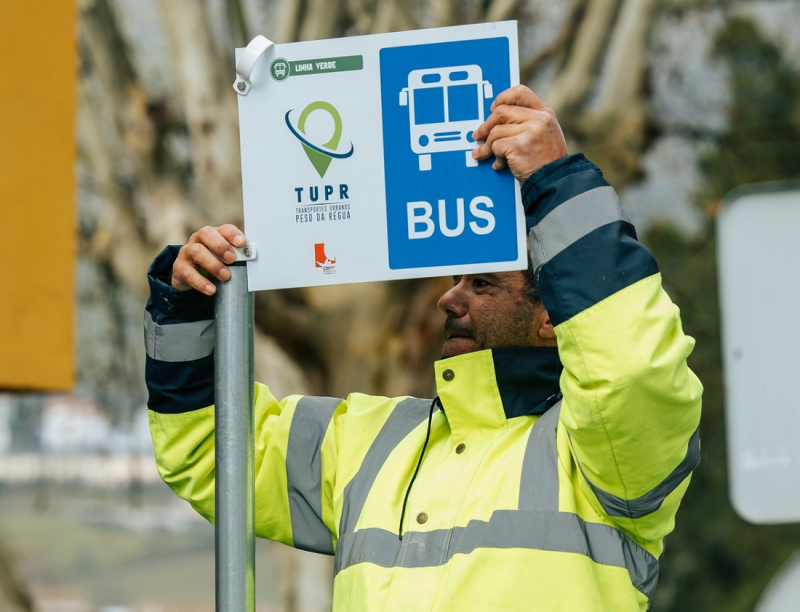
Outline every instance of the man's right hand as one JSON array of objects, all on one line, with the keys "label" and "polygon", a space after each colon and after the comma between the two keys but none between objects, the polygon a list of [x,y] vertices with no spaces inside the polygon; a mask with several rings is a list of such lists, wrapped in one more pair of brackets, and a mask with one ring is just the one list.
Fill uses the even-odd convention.
[{"label": "man's right hand", "polygon": [[213,277],[226,282],[230,277],[230,272],[225,264],[231,264],[235,259],[235,253],[232,247],[243,247],[246,241],[244,235],[235,225],[227,224],[216,228],[207,226],[192,234],[188,241],[180,250],[178,256],[173,265],[171,280],[172,287],[182,291],[195,289],[207,295],[213,295],[217,289],[208,279]]}]

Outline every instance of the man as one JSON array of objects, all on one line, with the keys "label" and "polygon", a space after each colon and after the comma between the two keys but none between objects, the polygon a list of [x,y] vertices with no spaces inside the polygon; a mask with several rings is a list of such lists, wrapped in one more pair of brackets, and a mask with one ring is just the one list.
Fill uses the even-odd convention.
[{"label": "man", "polygon": [[[256,387],[256,534],[335,557],[334,610],[646,611],[655,587],[664,538],[673,528],[675,514],[699,458],[700,383],[685,364],[695,342],[682,333],[678,310],[662,289],[658,270],[598,169],[580,155],[569,156],[554,113],[531,90],[520,86],[500,93],[485,124],[475,132],[477,160],[495,157],[494,169],[509,167],[520,183],[530,230],[531,272],[461,275],[438,302],[446,317],[443,359],[435,364],[438,397],[433,400],[373,397],[355,393],[343,399],[292,396],[278,402],[262,384]],[[159,471],[166,482],[210,521],[214,514],[213,348],[208,339],[214,288],[206,276],[227,280],[233,245],[242,245],[245,237],[233,226],[200,229],[183,248],[164,251],[150,268],[152,293],[145,318],[151,427]]]}]

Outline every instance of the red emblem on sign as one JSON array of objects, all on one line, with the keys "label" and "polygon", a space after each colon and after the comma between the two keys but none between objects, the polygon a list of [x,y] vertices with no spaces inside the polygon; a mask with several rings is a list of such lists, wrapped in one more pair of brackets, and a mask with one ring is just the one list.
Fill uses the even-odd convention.
[{"label": "red emblem on sign", "polygon": [[327,270],[332,269],[336,263],[336,259],[331,259],[326,255],[325,250],[325,243],[317,243],[315,246],[315,267],[320,268],[324,268]]}]

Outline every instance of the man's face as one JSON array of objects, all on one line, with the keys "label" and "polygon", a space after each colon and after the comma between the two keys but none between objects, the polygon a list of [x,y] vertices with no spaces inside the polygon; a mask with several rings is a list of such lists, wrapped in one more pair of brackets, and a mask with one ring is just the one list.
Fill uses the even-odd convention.
[{"label": "man's face", "polygon": [[546,311],[540,302],[535,304],[525,295],[526,283],[522,272],[487,273],[452,277],[455,285],[439,299],[438,308],[447,315],[444,328],[446,337],[441,356],[446,357],[489,348],[524,346],[556,346],[555,340]]}]

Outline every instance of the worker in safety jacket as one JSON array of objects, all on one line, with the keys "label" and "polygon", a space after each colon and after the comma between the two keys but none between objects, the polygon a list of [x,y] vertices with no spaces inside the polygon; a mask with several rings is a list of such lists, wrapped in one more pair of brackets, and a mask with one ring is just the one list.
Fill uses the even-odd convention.
[{"label": "worker in safety jacket", "polygon": [[[438,304],[446,316],[443,358],[435,363],[437,398],[378,397],[354,393],[343,399],[301,396],[276,399],[267,386],[256,384],[256,534],[291,546],[335,556],[334,611],[645,611],[654,593],[665,540],[699,457],[698,431],[702,386],[685,362],[695,342],[683,333],[678,309],[663,290],[656,261],[640,242],[616,195],[597,168],[581,155],[569,155],[555,115],[532,91],[520,85],[499,95],[486,122],[475,133],[477,160],[493,157],[497,171],[508,166],[520,183],[529,226],[531,271],[458,276]],[[210,521],[214,521],[213,286],[207,277],[227,280],[235,246],[245,243],[241,231],[230,225],[197,231],[183,248],[168,247],[150,269],[151,296],[145,315],[150,424],[159,472],[172,489]]]}]

